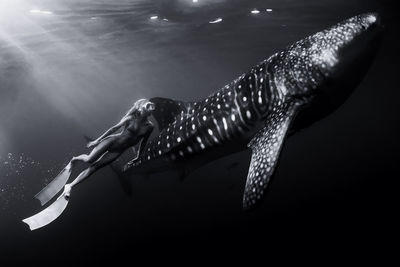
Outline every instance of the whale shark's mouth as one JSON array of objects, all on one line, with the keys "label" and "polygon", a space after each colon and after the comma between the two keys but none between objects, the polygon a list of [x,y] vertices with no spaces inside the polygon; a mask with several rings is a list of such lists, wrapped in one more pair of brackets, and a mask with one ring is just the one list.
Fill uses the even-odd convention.
[{"label": "whale shark's mouth", "polygon": [[368,13],[362,15],[356,16],[344,21],[329,29],[315,35],[316,42],[314,44],[315,47],[312,58],[314,63],[318,65],[319,69],[327,76],[334,74],[337,68],[347,68],[341,64],[341,61],[348,61],[358,60],[358,58],[367,56],[368,48],[373,40],[376,39],[381,31],[380,17],[374,13]]},{"label": "whale shark's mouth", "polygon": [[[283,66],[284,71],[289,64],[291,70],[290,74],[281,77],[281,84],[292,89],[288,91],[292,98],[303,100],[307,105],[303,106],[302,111],[298,115],[291,130],[293,132],[308,126],[314,122],[326,116],[343,104],[361,81],[375,57],[382,32],[382,27],[379,16],[374,13],[369,13],[350,18],[331,27],[308,37],[298,42],[289,48],[284,60],[289,63]],[[290,65],[292,61],[297,63]],[[286,81],[293,81],[292,84]]]},{"label": "whale shark's mouth", "polygon": [[[379,16],[373,13],[369,13],[350,18],[331,27],[301,40],[288,47],[283,51],[274,55],[271,59],[273,66],[272,70],[274,74],[275,85],[278,87],[279,91],[286,92],[290,95],[298,98],[318,93],[323,90],[347,90],[346,81],[358,80],[364,75],[363,70],[365,66],[369,66],[365,59],[373,58],[376,51],[374,44],[380,34],[381,30]],[[334,83],[343,82],[345,85],[338,89],[333,86],[328,85],[334,79]],[[351,82],[353,88],[355,83]]]}]

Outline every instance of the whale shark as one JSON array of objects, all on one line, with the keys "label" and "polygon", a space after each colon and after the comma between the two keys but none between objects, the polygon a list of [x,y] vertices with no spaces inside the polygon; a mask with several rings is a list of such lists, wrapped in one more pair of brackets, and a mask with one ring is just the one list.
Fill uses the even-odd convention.
[{"label": "whale shark", "polygon": [[187,168],[196,168],[221,157],[247,149],[251,149],[252,154],[243,196],[243,209],[253,208],[262,199],[278,161],[285,139],[294,133],[333,112],[349,97],[365,75],[377,52],[382,31],[379,15],[375,13],[366,13],[349,18],[329,28],[309,36],[274,54],[253,67],[230,83],[200,101],[182,101],[159,97],[149,99],[156,105],[153,115],[158,124],[159,133],[149,141],[140,157],[127,163],[123,169],[127,173],[146,169],[155,172],[165,167],[180,166]]}]

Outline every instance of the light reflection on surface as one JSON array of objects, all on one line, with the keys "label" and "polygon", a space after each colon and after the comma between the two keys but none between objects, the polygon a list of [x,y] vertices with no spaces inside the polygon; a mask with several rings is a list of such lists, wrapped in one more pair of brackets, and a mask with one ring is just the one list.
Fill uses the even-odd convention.
[{"label": "light reflection on surface", "polygon": [[224,19],[221,18],[217,18],[211,21],[208,22],[212,24],[223,22],[221,21]]},{"label": "light reflection on surface", "polygon": [[33,13],[35,13],[48,15],[52,15],[53,13],[53,12],[45,10],[36,9],[32,9],[28,12]]}]

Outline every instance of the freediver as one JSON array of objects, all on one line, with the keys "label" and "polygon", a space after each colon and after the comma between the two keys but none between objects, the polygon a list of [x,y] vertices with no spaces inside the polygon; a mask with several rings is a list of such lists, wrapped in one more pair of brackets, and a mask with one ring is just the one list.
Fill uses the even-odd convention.
[{"label": "freediver", "polygon": [[[134,161],[140,157],[151,133],[154,127],[149,117],[155,109],[155,104],[147,99],[141,99],[136,101],[123,118],[115,125],[110,128],[95,140],[88,143],[86,147],[94,149],[88,154],[83,154],[72,158],[68,164],[55,179],[39,192],[35,197],[39,199],[42,205],[46,204],[52,198],[64,187],[64,191],[53,204],[41,212],[22,221],[29,225],[31,230],[39,228],[49,223],[58,217],[66,207],[72,188],[90,176],[101,168],[111,163],[121,156],[124,151],[131,147],[139,146],[136,151],[136,155]],[[77,178],[67,185],[67,182],[73,168],[79,162],[89,163],[91,165],[79,174]]]},{"label": "freediver", "polygon": [[[95,140],[87,144],[88,149],[94,147],[90,154],[84,154],[72,158],[70,162],[72,168],[76,162],[80,161],[92,164],[86,170],[82,171],[74,181],[64,186],[69,195],[71,188],[84,180],[101,168],[111,163],[121,156],[121,155],[125,150],[138,144],[140,145],[134,160],[138,159],[150,135],[154,128],[153,123],[148,119],[155,107],[155,104],[145,99],[141,99],[136,101],[132,107],[120,121],[120,122],[110,128],[102,135]],[[120,129],[123,130],[119,133],[114,133]]]}]

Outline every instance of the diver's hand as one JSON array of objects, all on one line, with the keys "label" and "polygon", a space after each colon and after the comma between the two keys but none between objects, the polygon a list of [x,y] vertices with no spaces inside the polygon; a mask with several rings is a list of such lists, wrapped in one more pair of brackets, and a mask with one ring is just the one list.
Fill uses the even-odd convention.
[{"label": "diver's hand", "polygon": [[132,165],[132,162],[128,162],[128,163],[124,165],[123,170],[124,172],[128,170]]},{"label": "diver's hand", "polygon": [[128,169],[137,165],[138,163],[139,165],[141,161],[137,159],[135,159],[128,162],[128,163],[124,165],[123,171],[127,171]]}]

